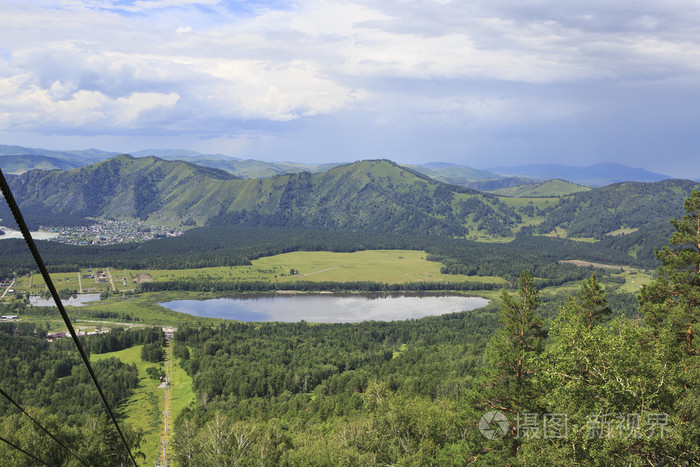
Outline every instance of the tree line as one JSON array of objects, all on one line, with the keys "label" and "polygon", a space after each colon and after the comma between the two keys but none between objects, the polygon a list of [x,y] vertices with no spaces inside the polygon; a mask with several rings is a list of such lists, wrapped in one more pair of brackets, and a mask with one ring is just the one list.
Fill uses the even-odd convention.
[{"label": "tree line", "polygon": [[[92,466],[127,465],[130,460],[112,423],[107,417],[102,403],[83,363],[71,342],[58,340],[51,343],[45,340],[46,332],[27,322],[14,323],[0,323],[0,373],[2,377],[2,389],[76,454]],[[47,436],[4,398],[0,398],[0,430],[5,438],[52,465],[79,465],[75,458]],[[132,394],[138,383],[138,372],[135,365],[127,365],[115,358],[93,362],[93,367],[111,407],[116,409]],[[0,465],[34,465],[25,455],[3,443],[0,447]],[[121,419],[120,425],[134,451],[138,451],[141,435]]]}]

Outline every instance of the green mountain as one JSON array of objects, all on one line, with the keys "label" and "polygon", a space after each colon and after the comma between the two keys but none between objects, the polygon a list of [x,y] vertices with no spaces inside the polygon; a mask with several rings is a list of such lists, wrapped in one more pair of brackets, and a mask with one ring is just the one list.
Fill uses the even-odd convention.
[{"label": "green mountain", "polygon": [[558,197],[564,190],[580,189],[560,181],[552,181],[518,191],[519,197],[501,197],[441,182],[387,160],[362,161],[336,167],[321,173],[306,172],[255,179],[241,179],[225,171],[181,161],[166,161],[155,157],[139,158],[122,155],[93,165],[65,171],[30,171],[9,180],[15,195],[28,215],[70,219],[89,217],[120,219],[137,219],[168,226],[215,226],[238,225],[287,227],[464,237],[486,241],[511,239],[518,232],[560,236],[604,239],[629,242],[645,232],[668,231],[668,217],[680,216],[684,199],[697,184],[689,181],[669,180],[653,183],[624,183]]},{"label": "green mountain", "polygon": [[247,178],[251,179],[272,177],[272,176],[305,172],[317,173],[326,171],[341,164],[330,163],[328,164],[306,164],[290,162],[268,162],[249,159],[243,160],[225,160],[202,157],[190,162],[207,167],[217,168],[228,172],[242,178]]},{"label": "green mountain", "polygon": [[71,216],[148,219],[151,214],[159,212],[167,204],[184,196],[192,200],[213,190],[223,182],[237,179],[232,175],[223,171],[198,166],[185,162],[169,162],[153,157],[137,159],[127,155],[122,155],[89,166],[67,171],[32,171],[24,173],[10,182],[16,199],[32,213],[46,212]]},{"label": "green mountain", "polygon": [[36,169],[47,170],[66,170],[76,168],[82,165],[71,161],[57,158],[38,155],[6,155],[0,157],[0,167],[4,174],[20,174],[27,171]]},{"label": "green mountain", "polygon": [[547,197],[568,195],[579,192],[590,191],[589,187],[573,184],[560,179],[554,179],[544,182],[531,184],[527,184],[505,188],[490,190],[490,193],[502,196],[517,197]]},{"label": "green mountain", "polygon": [[43,212],[73,216],[131,219],[136,218],[164,225],[260,225],[428,234],[435,235],[464,236],[473,231],[487,236],[510,237],[522,218],[514,209],[494,196],[436,181],[386,160],[362,161],[337,167],[322,173],[313,174],[306,172],[261,179],[241,180],[226,172],[179,161],[166,161],[153,157],[137,159],[127,155],[121,155],[100,163],[64,172],[30,171],[12,180],[12,187],[23,208],[35,213]]},{"label": "green mountain", "polygon": [[494,180],[504,178],[499,175],[486,171],[449,163],[433,162],[419,165],[407,165],[406,167],[445,183],[462,186],[469,186],[471,182],[482,180]]},{"label": "green mountain", "polygon": [[608,235],[614,235],[636,231],[657,232],[665,232],[670,229],[669,218],[680,218],[683,213],[683,203],[693,188],[700,188],[698,183],[686,180],[665,180],[660,182],[650,183],[631,182],[615,184],[562,197],[559,203],[543,210],[542,214],[546,219],[536,228],[540,234],[549,234],[561,230],[566,231],[567,237],[591,237],[601,239]]},{"label": "green mountain", "polygon": [[521,187],[527,185],[533,185],[541,182],[532,178],[522,177],[507,177],[505,178],[478,180],[467,183],[467,186],[482,191],[486,191],[493,192],[505,188],[510,188]]}]

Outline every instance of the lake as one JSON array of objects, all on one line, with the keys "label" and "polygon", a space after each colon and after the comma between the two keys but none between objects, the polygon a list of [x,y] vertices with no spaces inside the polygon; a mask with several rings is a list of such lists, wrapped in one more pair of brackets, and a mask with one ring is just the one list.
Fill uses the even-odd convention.
[{"label": "lake", "polygon": [[[75,307],[83,306],[89,302],[100,301],[100,294],[79,294],[79,295],[71,297],[67,299],[62,299],[61,301],[64,306],[77,306]],[[55,306],[54,298],[44,299],[38,296],[30,296],[30,305],[35,306]]]},{"label": "lake", "polygon": [[365,321],[387,321],[415,319],[452,313],[479,308],[488,304],[488,300],[480,297],[448,296],[361,295],[302,294],[298,295],[250,296],[202,300],[177,300],[159,304],[171,310],[196,316],[218,318],[252,322],[276,321],[287,322],[297,322],[302,320],[317,323],[351,323]]},{"label": "lake", "polygon": [[[0,235],[0,240],[7,239],[22,239],[23,237],[21,231],[12,229],[6,227],[0,226],[0,230],[4,231],[6,235]],[[38,231],[34,232],[29,232],[34,240],[45,240],[57,237],[59,234],[55,232]]]}]

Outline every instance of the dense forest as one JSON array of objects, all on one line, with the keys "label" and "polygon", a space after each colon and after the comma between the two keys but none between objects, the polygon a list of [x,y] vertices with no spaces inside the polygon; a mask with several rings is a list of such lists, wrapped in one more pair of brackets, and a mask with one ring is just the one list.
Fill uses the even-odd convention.
[{"label": "dense forest", "polygon": [[[122,244],[103,247],[66,245],[45,241],[37,242],[49,272],[71,272],[83,268],[106,265],[117,268],[140,269],[178,269],[217,266],[247,265],[256,258],[294,251],[324,251],[347,252],[374,249],[411,249],[427,251],[428,259],[444,263],[443,274],[499,276],[515,284],[521,271],[527,268],[544,281],[540,286],[560,284],[570,280],[581,280],[586,272],[569,264],[559,264],[560,260],[577,259],[622,265],[654,267],[653,248],[661,245],[658,235],[641,243],[629,243],[629,236],[609,237],[595,244],[572,242],[568,240],[522,234],[509,243],[483,243],[462,239],[340,231],[328,231],[304,229],[231,226],[192,229],[180,237],[155,240],[140,244]],[[30,272],[31,259],[23,240],[12,239],[0,241],[0,255],[3,259],[0,268],[0,279]],[[632,246],[637,246],[635,258],[627,252]]]},{"label": "dense forest", "polygon": [[[2,377],[1,391],[26,410],[71,451],[66,451],[16,408],[6,397],[0,398],[0,432],[13,443],[52,465],[82,465],[75,456],[83,460],[82,464],[100,466],[129,465],[131,461],[112,423],[107,417],[97,392],[71,340],[46,341],[46,332],[32,323],[0,323],[0,373]],[[94,362],[93,367],[111,407],[119,407],[132,393],[138,382],[137,369],[114,358]],[[140,344],[164,345],[163,336],[159,329],[144,328],[127,331],[116,329],[107,334],[81,338],[87,351],[93,353],[105,353]],[[0,465],[36,465],[24,454],[3,443],[0,447]],[[141,435],[123,422],[119,424],[134,451],[138,451]]]}]

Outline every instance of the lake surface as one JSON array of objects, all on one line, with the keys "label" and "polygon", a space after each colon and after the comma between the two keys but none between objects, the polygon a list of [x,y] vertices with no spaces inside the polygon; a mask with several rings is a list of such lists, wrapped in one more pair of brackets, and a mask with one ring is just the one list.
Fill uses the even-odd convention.
[{"label": "lake surface", "polygon": [[[4,231],[6,235],[0,235],[0,240],[7,239],[22,239],[23,237],[21,231],[12,229],[6,227],[0,226],[0,230]],[[41,231],[31,232],[30,230],[31,235],[34,240],[44,240],[54,238],[58,236],[58,233],[54,232],[49,232]]]},{"label": "lake surface", "polygon": [[177,300],[159,304],[171,310],[197,316],[256,322],[270,321],[293,322],[304,321],[319,323],[349,323],[365,321],[388,321],[414,319],[475,309],[487,305],[489,300],[478,297],[452,296],[403,296],[329,295],[312,294],[314,295],[283,295],[227,298],[203,300]]},{"label": "lake surface", "polygon": [[[100,294],[79,294],[79,295],[65,299],[61,300],[64,306],[77,306],[75,307],[84,306],[86,303],[100,300]],[[54,298],[44,299],[38,296],[30,296],[30,305],[35,306],[55,306]]]}]

